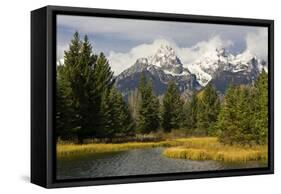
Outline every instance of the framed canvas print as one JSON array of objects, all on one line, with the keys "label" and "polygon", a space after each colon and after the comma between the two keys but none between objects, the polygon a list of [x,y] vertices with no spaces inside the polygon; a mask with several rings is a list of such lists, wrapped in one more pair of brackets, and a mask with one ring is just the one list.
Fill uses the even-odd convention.
[{"label": "framed canvas print", "polygon": [[173,180],[246,175],[269,174],[273,173],[273,103],[274,24],[272,20],[251,19],[128,11],[65,7],[48,6],[31,12],[31,182],[48,188],[91,185]]}]

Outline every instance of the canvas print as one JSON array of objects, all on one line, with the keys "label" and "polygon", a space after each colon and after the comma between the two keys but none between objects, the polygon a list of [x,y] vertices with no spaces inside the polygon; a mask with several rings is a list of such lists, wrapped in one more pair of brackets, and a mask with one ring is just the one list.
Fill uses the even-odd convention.
[{"label": "canvas print", "polygon": [[56,180],[112,177],[210,171],[222,171],[236,169],[263,168],[268,166],[268,28],[258,26],[232,25],[118,18],[66,15],[56,15],[56,22],[57,35],[56,40],[56,91],[55,106],[56,116],[55,121],[56,147]]}]

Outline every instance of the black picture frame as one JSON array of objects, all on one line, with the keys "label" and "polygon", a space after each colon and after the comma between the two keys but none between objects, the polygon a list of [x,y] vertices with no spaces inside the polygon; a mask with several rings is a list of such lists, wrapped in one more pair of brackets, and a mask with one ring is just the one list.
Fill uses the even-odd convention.
[{"label": "black picture frame", "polygon": [[[269,20],[206,16],[178,14],[115,10],[53,6],[47,6],[31,12],[31,182],[38,185],[48,188],[113,184],[160,181],[207,178],[249,175],[270,174],[274,174],[274,20]],[[55,153],[56,149],[54,136],[55,100],[55,86],[56,70],[55,66],[56,62],[56,14],[87,16],[99,16],[106,17],[170,21],[203,23],[254,26],[262,26],[268,28],[268,51],[269,97],[269,121],[268,168],[257,168],[228,170],[210,171],[179,173],[152,175],[143,175],[84,179],[57,180],[55,175],[56,165]]]}]

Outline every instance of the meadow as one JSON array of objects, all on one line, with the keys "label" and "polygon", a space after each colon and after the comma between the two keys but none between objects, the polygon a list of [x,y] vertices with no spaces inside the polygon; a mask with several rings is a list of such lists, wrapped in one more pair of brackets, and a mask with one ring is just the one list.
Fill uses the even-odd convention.
[{"label": "meadow", "polygon": [[57,144],[57,158],[65,158],[75,156],[80,156],[92,154],[107,153],[115,152],[124,151],[132,149],[142,149],[160,147],[164,147],[163,155],[170,158],[180,159],[197,160],[212,160],[230,162],[264,161],[266,161],[268,156],[267,149],[267,145],[261,146],[255,145],[257,146],[225,145],[220,143],[216,137],[189,137],[185,138],[179,138],[166,140],[155,142],[138,142],[116,143],[98,143],[78,144],[61,142]]},{"label": "meadow", "polygon": [[181,146],[173,147],[166,149],[162,154],[171,158],[176,158],[192,160],[212,160],[228,162],[236,162],[259,161],[266,161],[268,157],[268,150],[267,145],[244,146],[240,145],[225,145],[219,142],[216,137],[204,137],[200,138],[189,138],[181,140],[184,142]]},{"label": "meadow", "polygon": [[98,143],[80,144],[82,145],[70,143],[70,144],[61,143],[57,144],[57,157],[60,158],[72,156],[76,156],[83,155],[91,154],[106,153],[124,151],[132,149],[142,149],[146,148],[163,147],[179,146],[182,145],[182,141],[174,140],[171,141],[167,140],[169,141],[151,142],[140,142],[118,143]]}]

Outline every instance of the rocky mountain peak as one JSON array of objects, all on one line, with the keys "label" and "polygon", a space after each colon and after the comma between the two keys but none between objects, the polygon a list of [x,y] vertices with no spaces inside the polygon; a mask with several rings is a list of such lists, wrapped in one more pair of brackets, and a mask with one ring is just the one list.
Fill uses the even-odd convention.
[{"label": "rocky mountain peak", "polygon": [[122,72],[117,78],[116,83],[117,87],[126,96],[133,90],[138,87],[138,84],[141,74],[145,74],[148,79],[152,80],[156,95],[163,95],[167,86],[168,82],[172,80],[175,81],[181,93],[189,94],[204,87],[211,82],[220,92],[224,93],[225,90],[230,82],[237,84],[245,84],[252,83],[263,69],[267,71],[267,64],[265,61],[258,58],[247,50],[237,55],[233,54],[224,48],[216,48],[208,50],[198,57],[196,60],[189,64],[183,64],[172,47],[168,44],[162,44],[156,51],[155,53],[147,57],[137,59],[135,63],[130,67]]},{"label": "rocky mountain peak", "polygon": [[161,68],[163,68],[162,69],[175,74],[181,74],[183,71],[183,65],[181,61],[171,46],[163,43],[154,55],[150,57],[150,64],[152,64]]}]

